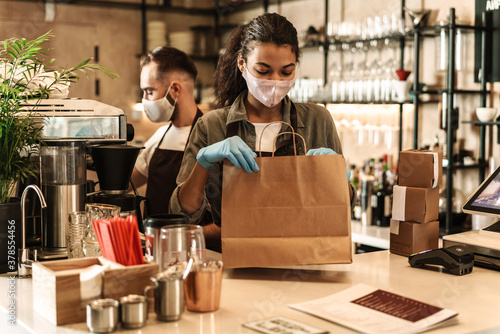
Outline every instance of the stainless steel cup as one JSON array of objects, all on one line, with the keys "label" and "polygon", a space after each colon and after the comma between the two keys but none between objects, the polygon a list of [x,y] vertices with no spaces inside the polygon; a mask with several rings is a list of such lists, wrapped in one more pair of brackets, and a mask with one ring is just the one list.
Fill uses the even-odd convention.
[{"label": "stainless steel cup", "polygon": [[136,295],[129,295],[124,297],[120,298],[120,313],[122,325],[125,328],[140,328],[146,325],[148,317],[148,302],[146,296]]},{"label": "stainless steel cup", "polygon": [[159,321],[175,321],[180,319],[184,310],[184,291],[182,275],[181,273],[165,273],[165,272],[157,275],[153,280],[155,285],[146,287],[144,293],[147,296],[148,291],[154,289],[154,296],[155,312]]},{"label": "stainless steel cup", "polygon": [[112,299],[98,299],[87,304],[86,312],[87,314],[87,325],[91,333],[108,333],[112,332],[116,330],[119,318],[119,312],[118,314],[119,305],[119,301]]}]

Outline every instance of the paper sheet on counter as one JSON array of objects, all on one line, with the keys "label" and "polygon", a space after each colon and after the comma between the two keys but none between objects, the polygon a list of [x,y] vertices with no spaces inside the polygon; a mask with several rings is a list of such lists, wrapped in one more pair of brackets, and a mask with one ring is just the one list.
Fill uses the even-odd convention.
[{"label": "paper sheet on counter", "polygon": [[458,313],[448,309],[444,309],[367,285],[363,284],[358,284],[341,292],[322,298],[288,306],[292,308],[328,320],[364,333],[377,334],[381,333],[388,334],[419,333],[435,327],[454,324],[455,320],[448,322],[447,320],[455,317]]}]

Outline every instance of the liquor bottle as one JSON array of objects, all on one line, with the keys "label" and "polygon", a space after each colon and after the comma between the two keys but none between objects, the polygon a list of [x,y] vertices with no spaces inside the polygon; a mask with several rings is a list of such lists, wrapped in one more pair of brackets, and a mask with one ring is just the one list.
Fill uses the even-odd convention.
[{"label": "liquor bottle", "polygon": [[[383,202],[383,211],[379,215],[377,222],[377,226],[389,226],[392,215],[392,199],[394,179],[394,174],[391,170],[390,164],[391,164],[388,154],[384,154],[382,161],[383,167],[383,173],[381,181],[383,185],[382,190],[379,196],[384,196]],[[382,199],[380,198],[377,200],[382,201]]]},{"label": "liquor bottle", "polygon": [[372,221],[372,208],[371,203],[373,182],[374,177],[370,173],[370,165],[369,160],[366,160],[364,166],[363,173],[360,172],[360,190],[361,212],[361,221],[363,226],[371,225]]},{"label": "liquor bottle", "polygon": [[352,172],[350,182],[353,186],[354,187],[354,191],[356,191],[356,201],[354,205],[353,212],[353,219],[361,221],[361,190],[360,173],[358,167],[354,165],[351,165],[351,170]]},{"label": "liquor bottle", "polygon": [[372,197],[372,207],[373,212],[372,217],[373,225],[380,226],[387,226],[385,216],[386,192],[385,177],[385,173],[380,172],[378,182],[377,181],[378,186],[375,192]]},{"label": "liquor bottle", "polygon": [[387,179],[387,171],[383,171],[382,176],[381,183],[382,185],[377,193],[377,200],[378,204],[377,218],[376,225],[381,227],[385,227],[390,225],[390,221],[392,213],[392,191],[390,188],[389,183]]},{"label": "liquor bottle", "polygon": [[359,171],[356,165],[352,164],[350,167],[351,174],[350,183],[353,185],[354,189],[358,189],[359,187]]},{"label": "liquor bottle", "polygon": [[378,163],[374,165],[373,180],[373,184],[371,197],[370,202],[372,209],[372,214],[371,225],[377,225],[377,221],[379,213],[379,210],[383,210],[383,209],[378,200],[377,195],[379,191],[382,186],[380,182],[380,176],[382,173],[382,163]]}]

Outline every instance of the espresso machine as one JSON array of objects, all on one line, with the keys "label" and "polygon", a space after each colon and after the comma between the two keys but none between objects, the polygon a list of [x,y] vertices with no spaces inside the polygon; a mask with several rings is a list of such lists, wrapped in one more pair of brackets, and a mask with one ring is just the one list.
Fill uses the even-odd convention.
[{"label": "espresso machine", "polygon": [[67,257],[66,233],[68,229],[68,213],[75,211],[84,211],[87,198],[87,157],[90,146],[98,144],[125,144],[127,140],[131,140],[131,126],[126,123],[126,117],[122,110],[97,101],[81,99],[46,99],[36,103],[28,101],[25,105],[27,116],[37,118],[43,127],[42,133],[43,143],[40,148],[40,172],[39,181],[47,206],[43,211],[41,219],[41,247],[38,251],[38,259],[47,260]]},{"label": "espresso machine", "polygon": [[[96,171],[99,182],[99,191],[87,195],[87,202],[92,203],[100,203],[116,205],[121,207],[120,216],[136,215],[138,219],[140,232],[144,232],[142,221],[150,214],[149,201],[144,197],[137,194],[127,194],[133,169],[138,155],[142,147],[138,147],[126,145],[97,145],[91,147],[91,154],[93,161],[93,167]],[[141,212],[141,203],[144,203],[144,216]]]}]

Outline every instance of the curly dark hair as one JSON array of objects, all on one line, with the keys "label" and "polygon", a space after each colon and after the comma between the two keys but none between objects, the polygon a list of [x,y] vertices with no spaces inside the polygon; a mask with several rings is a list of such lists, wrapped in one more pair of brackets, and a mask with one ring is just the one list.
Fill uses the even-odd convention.
[{"label": "curly dark hair", "polygon": [[246,83],[241,74],[237,66],[238,53],[242,55],[243,59],[247,60],[247,56],[259,43],[271,43],[278,46],[289,45],[296,56],[296,61],[298,62],[300,55],[297,32],[293,25],[284,17],[275,13],[266,13],[253,19],[247,24],[241,25],[234,30],[227,42],[224,53],[220,56],[214,77],[215,103],[215,108],[220,108],[232,104],[239,94],[247,88]]},{"label": "curly dark hair", "polygon": [[161,77],[156,79],[162,79],[168,73],[176,70],[184,72],[190,75],[195,81],[198,73],[196,66],[187,54],[175,48],[163,46],[165,47],[159,47],[149,52],[147,52],[141,56],[140,65],[141,68],[153,61],[158,63],[158,72]]}]

